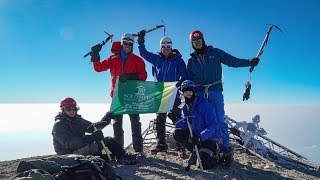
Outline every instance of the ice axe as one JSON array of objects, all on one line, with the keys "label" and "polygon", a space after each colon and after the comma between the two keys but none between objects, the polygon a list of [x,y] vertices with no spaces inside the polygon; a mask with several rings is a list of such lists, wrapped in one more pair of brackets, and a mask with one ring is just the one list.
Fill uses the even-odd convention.
[{"label": "ice axe", "polygon": [[[203,170],[203,168],[199,152],[198,147],[196,144],[194,147],[195,148],[194,150],[196,154],[198,162],[199,162],[199,165],[202,172]],[[192,123],[191,116],[187,116],[186,119],[187,117],[187,123],[190,135],[191,140],[193,138],[193,134],[191,126]],[[191,166],[191,165],[189,162],[187,166],[185,169],[186,171],[190,171],[189,170]],[[189,112],[190,114],[190,111]]]},{"label": "ice axe", "polygon": [[[270,35],[273,28],[274,27],[280,31],[281,32],[283,31],[277,26],[273,24],[265,24],[269,26],[270,26],[263,41],[257,54],[256,58],[260,58],[260,57],[263,53],[268,42],[269,38]],[[243,101],[246,100],[248,100],[250,96],[251,85],[250,81],[251,79],[251,75],[255,67],[256,66],[251,66],[249,70],[250,74],[249,82],[248,80],[245,85],[246,88],[243,94]]]},{"label": "ice axe", "polygon": [[[283,31],[277,26],[273,24],[267,24],[265,25],[270,26],[263,41],[259,50],[257,54],[256,58],[260,58],[261,54],[262,55],[267,44],[269,39],[269,37],[273,28],[274,27],[280,31],[281,32]],[[255,66],[251,66],[250,70],[249,71],[251,74],[252,72],[253,71]]]},{"label": "ice axe", "polygon": [[[114,35],[109,34],[108,32],[104,31],[108,36],[107,38],[100,43],[98,43],[102,46],[104,46],[108,41],[112,39]],[[87,53],[83,56],[85,58],[91,54],[93,52],[91,51]]]},{"label": "ice axe", "polygon": [[[108,123],[104,121],[99,121],[101,122],[93,123],[87,128],[90,132],[90,129],[93,129],[93,133],[94,133],[101,130],[108,125]],[[106,145],[105,144],[103,140],[100,140],[100,142],[102,146],[104,151],[105,151],[106,155],[109,160],[110,161],[111,161],[110,152]]]},{"label": "ice axe", "polygon": [[[155,27],[145,31],[147,32],[145,33],[148,33],[163,27],[164,29],[164,36],[165,34],[165,25],[163,21],[164,20],[161,20],[163,24],[159,25],[156,25]],[[136,37],[139,35],[137,34],[131,34]]]}]

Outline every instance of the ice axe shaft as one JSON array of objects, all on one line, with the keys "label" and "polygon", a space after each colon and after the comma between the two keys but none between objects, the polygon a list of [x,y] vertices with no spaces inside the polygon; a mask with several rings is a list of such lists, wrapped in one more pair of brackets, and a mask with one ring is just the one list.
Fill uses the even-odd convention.
[{"label": "ice axe shaft", "polygon": [[[270,35],[273,27],[274,27],[280,31],[281,32],[283,31],[277,26],[273,24],[265,24],[267,25],[271,26],[270,27],[267,32],[265,37],[263,41],[257,54],[256,58],[260,58],[260,57],[263,53],[266,46],[268,42],[269,38]],[[248,71],[251,73],[253,71],[255,66],[251,66],[250,70]]]},{"label": "ice axe shaft", "polygon": [[[197,155],[197,160],[198,160],[201,171],[203,171],[203,168],[199,152],[198,147],[197,145],[193,146],[195,147],[196,157]],[[190,117],[187,117],[187,123],[190,134],[191,139],[193,136],[193,134],[190,122],[188,121],[190,121]],[[189,163],[188,166],[184,169],[187,171],[189,170],[191,165]]]},{"label": "ice axe shaft", "polygon": [[[111,35],[105,31],[104,31],[108,36],[105,40],[100,43],[99,44],[103,46],[110,40],[112,39],[114,35]],[[83,56],[85,58],[90,55],[92,51],[91,51],[87,53]]]},{"label": "ice axe shaft", "polygon": [[[104,151],[105,151],[106,155],[110,162],[111,160],[110,153],[108,148],[106,146],[103,140],[100,141],[100,142],[102,146]],[[94,132],[98,131],[98,130],[95,126],[94,128]]]},{"label": "ice axe shaft", "polygon": [[[157,25],[157,26],[151,29],[147,30],[146,29],[146,33],[148,33],[160,28],[164,27],[164,25]],[[139,34],[134,34],[132,35],[137,37],[138,35]]]},{"label": "ice axe shaft", "polygon": [[[148,30],[146,30],[146,34],[147,33],[151,32],[160,28],[164,28],[164,36],[165,34],[165,24],[163,20],[161,20],[163,24],[161,25],[156,25],[155,27]],[[137,34],[133,34],[133,36],[137,37],[139,35]]]}]

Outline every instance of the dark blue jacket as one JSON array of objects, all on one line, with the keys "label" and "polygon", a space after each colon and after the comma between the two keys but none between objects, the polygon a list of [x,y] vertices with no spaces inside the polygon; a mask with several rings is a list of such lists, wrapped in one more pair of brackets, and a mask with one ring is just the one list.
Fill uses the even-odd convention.
[{"label": "dark blue jacket", "polygon": [[156,80],[156,81],[161,82],[167,82],[180,81],[185,80],[187,76],[186,69],[186,65],[180,54],[177,54],[170,59],[168,60],[163,57],[160,53],[158,54],[154,54],[146,50],[145,45],[141,44],[138,46],[141,57],[142,57],[153,65],[152,69],[152,73]]},{"label": "dark blue jacket", "polygon": [[86,145],[86,144],[83,139],[85,135],[86,131],[86,130],[92,123],[84,119],[79,115],[77,115],[73,118],[72,119],[67,117],[67,116],[60,112],[55,118],[55,121],[52,132],[54,149],[58,155],[66,154],[70,154],[71,153],[77,149]]},{"label": "dark blue jacket", "polygon": [[[207,51],[205,55],[203,60],[201,60],[196,52],[192,53],[187,65],[187,75],[188,79],[193,80],[196,84],[201,85],[210,84],[222,80],[222,63],[230,67],[246,67],[250,66],[250,61],[246,59],[240,59],[233,56],[227,53],[220,49],[212,47],[213,46],[208,46]],[[223,87],[221,83],[211,86],[210,91],[223,91]],[[198,90],[203,91],[203,87]]]},{"label": "dark blue jacket", "polygon": [[[222,138],[219,122],[217,121],[215,111],[213,105],[210,103],[205,99],[203,97],[197,96],[194,101],[190,112],[189,113],[186,104],[183,108],[183,111],[184,117],[190,116],[194,116],[195,117],[191,117],[192,125],[191,124],[192,130],[194,135],[196,135],[201,138],[202,141],[209,140],[207,139],[214,138]],[[176,123],[176,127],[189,131],[187,123],[187,119],[186,118],[182,120],[181,120]]]}]

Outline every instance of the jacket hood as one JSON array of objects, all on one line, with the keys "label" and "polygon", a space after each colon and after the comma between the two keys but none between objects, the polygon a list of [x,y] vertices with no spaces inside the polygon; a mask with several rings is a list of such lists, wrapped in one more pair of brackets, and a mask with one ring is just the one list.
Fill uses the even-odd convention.
[{"label": "jacket hood", "polygon": [[121,49],[121,42],[119,41],[115,41],[117,42],[113,42],[111,48],[111,52],[114,54],[119,54]]}]

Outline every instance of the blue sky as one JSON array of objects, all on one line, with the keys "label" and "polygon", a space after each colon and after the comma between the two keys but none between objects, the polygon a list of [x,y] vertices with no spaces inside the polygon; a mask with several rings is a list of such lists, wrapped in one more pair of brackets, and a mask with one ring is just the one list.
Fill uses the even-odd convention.
[{"label": "blue sky", "polygon": [[[109,95],[110,87],[110,72],[96,73],[89,62],[89,58],[83,60],[82,56],[95,44],[102,41],[105,37],[104,30],[114,34],[114,40],[119,40],[123,33],[135,33],[142,29],[149,29],[161,23],[161,18],[166,24],[166,35],[173,39],[174,47],[180,50],[186,62],[191,48],[188,38],[189,34],[192,30],[198,29],[203,32],[207,43],[223,50],[239,58],[251,58],[255,56],[268,28],[265,23],[273,23],[282,28],[283,32],[273,31],[259,65],[254,71],[251,82],[252,86],[250,103],[275,103],[318,104],[320,99],[320,74],[318,68],[320,64],[318,55],[320,24],[320,1],[315,0],[267,1],[239,1],[235,0],[225,1],[208,0],[204,1],[172,1],[167,0],[157,1],[138,0],[134,1],[91,1],[87,0],[67,1],[32,0],[26,1],[10,0],[0,0],[0,49],[1,53],[0,70],[0,103],[54,103],[66,96],[71,96],[82,102],[112,102]],[[248,68],[229,68],[224,65],[224,93],[226,103],[242,103],[242,93],[244,89],[244,84],[249,78]],[[147,49],[153,52],[159,51],[159,41],[163,36],[163,31],[159,30],[146,35],[146,43]],[[110,55],[110,42],[103,49],[101,55],[103,59]],[[150,71],[152,67],[147,62],[148,80],[153,80]],[[138,54],[136,43],[134,52]]]}]

